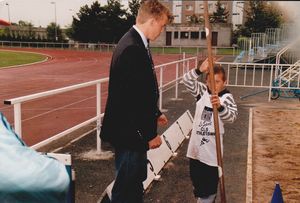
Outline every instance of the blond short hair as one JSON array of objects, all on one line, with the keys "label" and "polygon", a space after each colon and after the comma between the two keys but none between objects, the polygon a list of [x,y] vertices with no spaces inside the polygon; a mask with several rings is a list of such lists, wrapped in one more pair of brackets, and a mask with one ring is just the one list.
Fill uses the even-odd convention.
[{"label": "blond short hair", "polygon": [[146,22],[149,18],[152,18],[159,19],[163,17],[165,14],[168,20],[168,23],[171,23],[173,19],[173,17],[170,12],[168,8],[166,7],[161,3],[157,0],[142,0],[141,3],[136,20],[137,23],[142,24]]}]

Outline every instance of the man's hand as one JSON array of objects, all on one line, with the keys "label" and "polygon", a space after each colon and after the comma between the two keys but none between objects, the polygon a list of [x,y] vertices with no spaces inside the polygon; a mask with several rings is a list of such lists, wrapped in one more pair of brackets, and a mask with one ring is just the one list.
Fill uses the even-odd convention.
[{"label": "man's hand", "polygon": [[167,125],[168,121],[167,117],[163,114],[159,117],[158,116],[157,123],[160,127],[161,126]]},{"label": "man's hand", "polygon": [[216,105],[217,108],[220,108],[221,107],[220,100],[218,96],[219,95],[211,95],[211,99],[210,97],[211,103],[212,105]]},{"label": "man's hand", "polygon": [[156,137],[148,142],[149,148],[150,149],[154,149],[159,147],[162,143],[160,136],[161,135],[157,135]]}]

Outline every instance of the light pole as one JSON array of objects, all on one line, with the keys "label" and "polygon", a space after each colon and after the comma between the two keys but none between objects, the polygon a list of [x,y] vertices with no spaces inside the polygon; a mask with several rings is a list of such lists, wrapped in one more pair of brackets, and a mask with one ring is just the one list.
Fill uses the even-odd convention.
[{"label": "light pole", "polygon": [[8,18],[9,22],[11,22],[10,18],[10,14],[9,5],[8,3],[4,4],[7,6],[8,12]]},{"label": "light pole", "polygon": [[56,8],[56,2],[51,2],[51,4],[54,4],[54,8],[55,20],[55,41],[59,40],[58,39],[57,32],[57,21]]}]

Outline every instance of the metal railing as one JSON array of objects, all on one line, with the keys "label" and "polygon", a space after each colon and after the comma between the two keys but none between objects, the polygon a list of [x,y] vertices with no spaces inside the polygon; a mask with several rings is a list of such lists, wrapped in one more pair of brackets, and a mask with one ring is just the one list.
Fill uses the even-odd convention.
[{"label": "metal railing", "polygon": [[78,42],[70,43],[48,42],[32,42],[14,41],[0,41],[0,46],[3,47],[9,47],[28,48],[51,48],[62,49],[81,50],[99,51],[106,52],[111,52],[115,49],[116,45],[117,44],[99,43],[76,43]]},{"label": "metal railing", "polygon": [[[292,64],[274,64],[252,63],[238,63],[218,62],[215,63],[222,66],[225,70],[227,77],[227,86],[242,87],[265,88],[269,90],[269,102],[271,99],[272,91],[276,90],[280,91],[281,90],[296,90],[300,89],[299,85],[300,81],[300,63]],[[278,68],[282,70],[287,70],[291,68],[298,71],[298,77],[294,76],[293,78],[295,79],[294,83],[290,82],[286,83],[282,79],[282,78],[275,74],[275,70]]]},{"label": "metal railing", "polygon": [[[84,83],[61,88],[38,93],[29,95],[6,100],[5,99],[4,104],[13,105],[14,119],[14,128],[16,133],[21,137],[22,135],[22,120],[21,115],[22,109],[21,107],[22,103],[38,99],[72,91],[92,86],[96,86],[96,116],[53,136],[39,143],[33,145],[32,148],[37,149],[53,141],[79,129],[80,128],[96,121],[97,127],[96,126],[97,134],[96,132],[97,142],[97,152],[102,152],[100,138],[99,138],[101,122],[101,118],[105,115],[101,112],[101,95],[102,91],[101,87],[103,83],[107,83],[110,79],[108,78],[101,79]],[[185,58],[185,54],[183,59],[176,61],[155,66],[156,71],[158,72],[159,84],[159,95],[160,93],[159,108],[164,111],[162,104],[163,98],[163,92],[170,88],[175,86],[175,99],[178,99],[178,86],[183,74],[194,64],[194,68],[197,63],[197,57]],[[169,69],[168,78],[164,79],[164,73]],[[175,75],[175,78],[170,78],[169,75]],[[180,67],[183,70],[181,75]],[[175,68],[175,71],[169,70]]]},{"label": "metal railing", "polygon": [[[4,101],[4,104],[11,105],[13,105],[14,111],[14,129],[17,134],[21,137],[22,137],[22,131],[21,104],[25,102],[34,100],[49,96],[51,96],[87,87],[96,85],[96,92],[97,108],[96,117],[90,119],[84,122],[64,131],[60,133],[55,135],[48,139],[32,146],[35,149],[39,148],[54,140],[62,137],[78,129],[95,121],[97,121],[97,126],[100,124],[98,124],[101,114],[101,84],[105,82],[108,82],[108,78],[104,78],[104,79],[97,80],[84,83],[70,86],[52,90],[47,91],[29,95],[15,98],[7,100]],[[100,143],[97,142],[97,149],[100,151],[101,148]],[[100,133],[99,128],[97,128],[97,136]]]},{"label": "metal railing", "polygon": [[[0,41],[0,47],[7,47],[30,48],[53,48],[60,49],[83,50],[97,51],[106,52],[112,52],[115,48],[117,44],[99,43],[80,43],[76,42],[70,43],[43,42],[33,42],[13,41]],[[151,46],[152,53],[165,54],[180,54],[184,53],[191,54],[198,54],[206,50],[206,46]],[[235,47],[213,47],[214,55],[236,55],[238,52]]]},{"label": "metal railing", "polygon": [[[300,40],[299,36],[297,39],[291,42],[287,45],[284,47],[279,51],[278,52],[276,56],[276,64],[279,64],[280,62],[281,56],[285,53],[290,49],[295,46],[299,45],[300,41]],[[278,74],[278,70],[279,72],[280,70],[281,69],[277,68],[275,73],[277,77]],[[298,58],[299,60],[299,56],[298,54]]]}]

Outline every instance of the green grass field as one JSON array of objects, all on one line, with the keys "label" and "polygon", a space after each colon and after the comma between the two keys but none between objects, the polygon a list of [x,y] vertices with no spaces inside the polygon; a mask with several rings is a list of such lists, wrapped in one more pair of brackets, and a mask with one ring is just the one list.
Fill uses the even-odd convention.
[{"label": "green grass field", "polygon": [[33,53],[19,52],[8,51],[0,50],[0,68],[17,65],[26,64],[32,63],[45,60],[46,58],[46,56],[38,54]]}]

